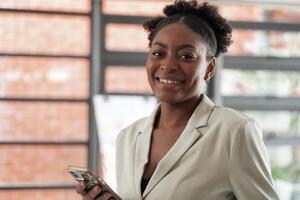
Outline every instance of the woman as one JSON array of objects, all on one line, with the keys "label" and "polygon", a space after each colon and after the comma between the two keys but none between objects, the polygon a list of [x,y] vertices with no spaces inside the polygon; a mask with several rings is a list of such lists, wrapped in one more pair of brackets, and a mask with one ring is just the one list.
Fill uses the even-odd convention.
[{"label": "woman", "polygon": [[[151,200],[223,200],[232,199],[251,200],[278,199],[271,176],[269,163],[260,128],[254,120],[232,109],[216,106],[212,103],[206,95],[201,93],[201,88],[213,76],[216,66],[216,57],[225,52],[231,43],[231,28],[224,18],[220,16],[216,8],[208,3],[201,4],[196,1],[177,1],[173,4],[165,7],[164,11],[165,17],[154,18],[144,24],[145,29],[149,32],[149,54],[146,65],[148,80],[155,96],[159,99],[160,103],[156,110],[148,117],[138,120],[120,132],[117,142],[117,178],[118,192],[124,200],[138,200],[142,199]],[[83,182],[77,189],[78,193],[82,194],[84,199],[109,199],[110,195],[106,193],[101,194],[101,189],[98,185],[90,191],[86,193]]]}]

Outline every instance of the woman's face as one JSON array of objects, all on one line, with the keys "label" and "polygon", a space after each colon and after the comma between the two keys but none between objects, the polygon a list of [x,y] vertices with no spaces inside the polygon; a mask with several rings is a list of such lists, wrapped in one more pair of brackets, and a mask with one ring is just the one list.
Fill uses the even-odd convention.
[{"label": "woman's face", "polygon": [[191,98],[199,96],[202,87],[207,76],[206,70],[208,63],[206,59],[206,46],[202,41],[200,36],[181,23],[174,23],[164,27],[158,32],[153,41],[151,46],[146,65],[148,80],[154,94],[160,101],[171,103],[179,103],[187,100]]}]

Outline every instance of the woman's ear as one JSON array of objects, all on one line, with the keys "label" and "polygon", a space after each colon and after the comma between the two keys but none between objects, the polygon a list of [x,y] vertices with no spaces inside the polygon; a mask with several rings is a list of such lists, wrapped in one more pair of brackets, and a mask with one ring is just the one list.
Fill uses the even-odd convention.
[{"label": "woman's ear", "polygon": [[206,70],[206,72],[204,78],[205,82],[208,82],[213,75],[214,75],[216,67],[216,59],[214,56],[208,63]]}]

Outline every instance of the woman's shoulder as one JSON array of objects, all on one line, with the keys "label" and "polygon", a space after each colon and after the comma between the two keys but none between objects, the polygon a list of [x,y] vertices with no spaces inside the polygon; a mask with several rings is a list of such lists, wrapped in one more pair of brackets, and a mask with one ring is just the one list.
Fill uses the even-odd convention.
[{"label": "woman's shoulder", "polygon": [[247,115],[242,112],[228,107],[216,106],[215,106],[211,115],[211,123],[210,123],[212,127],[222,127],[222,129],[223,133],[227,132],[229,137],[230,136],[245,135],[245,136],[250,135],[260,135],[261,137],[261,127],[257,121],[252,117]]},{"label": "woman's shoulder", "polygon": [[242,112],[229,107],[218,106],[214,106],[212,114],[212,116],[211,116],[214,121],[218,121],[221,123],[225,123],[238,126],[242,125],[246,125],[248,123],[252,121],[254,121],[255,120],[251,117]]}]

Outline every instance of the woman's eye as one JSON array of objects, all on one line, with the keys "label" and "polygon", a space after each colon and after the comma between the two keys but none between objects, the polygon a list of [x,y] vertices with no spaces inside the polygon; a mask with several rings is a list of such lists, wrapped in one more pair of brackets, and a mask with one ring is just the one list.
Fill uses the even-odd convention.
[{"label": "woman's eye", "polygon": [[161,57],[162,55],[162,53],[158,52],[152,52],[152,56],[155,57]]},{"label": "woman's eye", "polygon": [[195,56],[187,54],[183,55],[181,55],[180,58],[184,60],[194,60],[195,58]]}]

